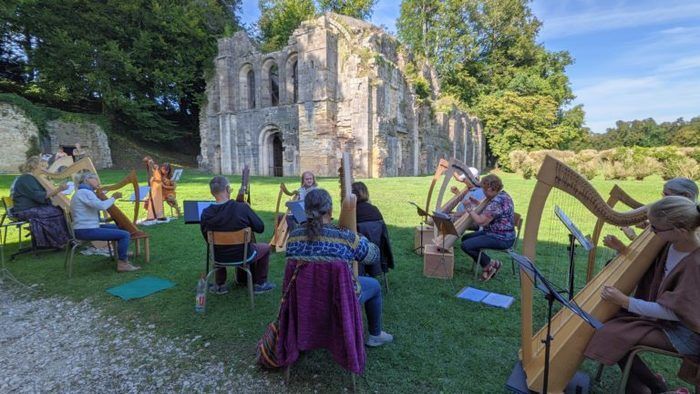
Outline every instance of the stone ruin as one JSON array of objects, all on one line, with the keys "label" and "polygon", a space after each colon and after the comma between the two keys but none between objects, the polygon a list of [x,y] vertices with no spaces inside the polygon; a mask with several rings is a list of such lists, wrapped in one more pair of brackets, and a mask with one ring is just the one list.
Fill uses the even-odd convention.
[{"label": "stone ruin", "polygon": [[[485,142],[480,121],[453,106],[437,109],[440,100],[439,86],[434,69],[425,64],[420,65],[393,37],[377,27],[362,21],[335,14],[326,14],[316,19],[303,22],[289,38],[288,45],[276,52],[262,53],[244,32],[238,32],[232,37],[219,39],[214,76],[207,81],[207,103],[200,116],[201,154],[200,167],[218,174],[239,174],[247,163],[253,175],[290,176],[309,170],[320,176],[336,176],[342,152],[350,152],[353,158],[353,174],[357,177],[413,176],[433,172],[440,158],[456,158],[481,169],[485,163]],[[419,79],[430,86],[430,97],[416,95],[414,82]]]}]

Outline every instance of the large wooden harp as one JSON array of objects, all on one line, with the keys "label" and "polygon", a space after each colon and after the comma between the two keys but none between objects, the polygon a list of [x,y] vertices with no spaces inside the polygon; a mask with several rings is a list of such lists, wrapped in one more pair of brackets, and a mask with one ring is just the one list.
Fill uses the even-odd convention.
[{"label": "large wooden harp", "polygon": [[[273,247],[276,252],[280,252],[285,251],[288,237],[288,226],[286,218],[286,215],[280,215],[280,207],[283,195],[285,195],[294,198],[299,195],[299,190],[289,191],[285,184],[281,182],[278,194],[274,219],[274,232],[269,244]],[[289,208],[284,211],[289,213]]]},{"label": "large wooden harp", "polygon": [[[536,250],[542,214],[551,190],[555,188],[577,199],[591,213],[605,222],[617,226],[627,226],[646,220],[646,209],[642,207],[628,212],[619,212],[612,209],[586,179],[561,162],[547,155],[537,176],[537,182],[531,198],[526,221],[523,245],[523,253],[538,266],[543,267],[546,261],[538,262]],[[632,291],[665,243],[647,229],[631,243],[628,253],[616,257],[574,296],[574,300],[580,307],[604,323],[616,313],[619,307],[601,300],[600,291],[603,285],[615,286],[628,295]],[[549,379],[549,391],[561,394],[583,360],[583,353],[593,333],[593,329],[567,309],[561,309],[552,319],[552,336]],[[542,392],[545,354],[543,340],[546,334],[546,327],[542,327],[533,334],[533,286],[525,273],[521,272],[521,358],[529,389],[538,392]]]},{"label": "large wooden harp", "polygon": [[[591,237],[591,243],[594,247],[589,251],[588,260],[586,282],[588,282],[592,279],[595,269],[596,258],[600,244],[600,239],[605,222],[605,221],[602,217],[598,217]],[[644,205],[633,198],[618,185],[614,185],[610,192],[610,194],[607,203],[613,209],[618,202],[620,202],[633,209],[641,208]]]},{"label": "large wooden harp", "polygon": [[468,187],[465,186],[460,192],[453,195],[447,202],[443,204],[443,200],[448,189],[449,182],[452,178],[459,180],[460,175],[466,176],[468,181],[476,186],[477,182],[467,169],[466,165],[456,159],[446,160],[441,158],[431,181],[426,201],[425,212],[431,212],[431,202],[434,191],[437,184],[442,178],[442,182],[437,196],[434,210],[446,213],[452,211],[468,191]]},{"label": "large wooden harp", "polygon": [[[353,180],[352,175],[352,165],[349,152],[344,152],[341,161],[341,165],[338,171],[339,173],[341,204],[341,209],[338,223],[340,227],[357,233],[356,210],[357,198],[352,192],[351,188]],[[353,261],[353,273],[356,277],[359,275],[358,270],[359,269],[357,261]]]}]

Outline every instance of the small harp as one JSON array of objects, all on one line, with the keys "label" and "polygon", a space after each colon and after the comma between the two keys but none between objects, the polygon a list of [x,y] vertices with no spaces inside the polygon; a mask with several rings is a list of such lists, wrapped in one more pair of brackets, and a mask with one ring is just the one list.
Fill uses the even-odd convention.
[{"label": "small harp", "polygon": [[[356,205],[357,201],[356,197],[352,192],[351,188],[353,180],[352,177],[352,166],[349,153],[345,152],[342,157],[341,165],[338,171],[339,173],[341,204],[341,209],[339,219],[339,227],[349,230],[356,233],[357,232],[356,215]],[[358,265],[355,260],[353,263],[353,273],[357,278],[358,274]]]},{"label": "small harp", "polygon": [[237,202],[245,202],[250,206],[250,185],[249,181],[250,173],[250,167],[246,164],[242,172],[242,176],[241,185],[238,192],[236,199]]},{"label": "small harp", "polygon": [[[597,251],[605,222],[602,217],[598,217],[591,238],[591,242],[594,247],[589,251],[586,282],[590,281],[594,274]],[[633,209],[641,208],[644,205],[633,198],[617,185],[614,185],[610,192],[610,195],[606,203],[613,209],[617,203],[620,202]]]},{"label": "small harp", "polygon": [[[530,200],[523,243],[523,254],[540,267],[546,262],[537,262],[536,251],[539,229],[544,208],[550,192],[554,187],[574,197],[594,215],[607,223],[617,226],[633,225],[646,219],[646,209],[642,207],[628,212],[619,212],[612,209],[586,179],[561,162],[550,156],[546,156],[537,176],[537,183]],[[628,253],[616,257],[575,295],[574,300],[579,306],[602,322],[608,321],[620,308],[599,298],[600,290],[604,285],[615,286],[625,293],[631,292],[663,246],[663,242],[647,229],[631,243]],[[551,323],[553,340],[551,346],[549,382],[550,392],[562,392],[584,358],[583,353],[593,333],[593,329],[567,309],[562,309],[554,315]],[[525,274],[521,272],[521,358],[529,389],[538,392],[542,392],[545,354],[543,340],[546,334],[546,326],[533,333],[533,286]]]},{"label": "small harp", "polygon": [[[277,199],[274,221],[274,230],[270,245],[274,248],[276,252],[281,252],[285,250],[288,236],[288,226],[286,216],[280,216],[280,207],[283,194],[293,198],[299,194],[298,190],[289,191],[284,183],[281,183]],[[288,213],[289,209],[286,210]]]},{"label": "small harp", "polygon": [[[433,193],[438,182],[442,178],[443,182],[438,193],[437,199],[434,210],[447,213],[451,211],[462,199],[464,195],[469,191],[467,186],[461,192],[454,195],[444,204],[441,204],[449,183],[452,178],[459,180],[459,173],[464,174],[472,185],[476,185],[477,182],[464,164],[454,158],[449,161],[441,158],[431,181],[426,201],[425,212],[430,212],[430,207]],[[429,219],[428,223],[431,223],[431,219]]]}]

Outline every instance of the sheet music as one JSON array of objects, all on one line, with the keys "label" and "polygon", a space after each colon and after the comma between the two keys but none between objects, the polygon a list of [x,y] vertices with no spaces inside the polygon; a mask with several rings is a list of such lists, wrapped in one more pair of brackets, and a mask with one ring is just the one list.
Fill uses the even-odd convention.
[{"label": "sheet music", "polygon": [[590,251],[593,247],[591,243],[575,225],[567,215],[563,211],[559,206],[554,206],[555,213],[564,224],[579,242],[586,251]]}]

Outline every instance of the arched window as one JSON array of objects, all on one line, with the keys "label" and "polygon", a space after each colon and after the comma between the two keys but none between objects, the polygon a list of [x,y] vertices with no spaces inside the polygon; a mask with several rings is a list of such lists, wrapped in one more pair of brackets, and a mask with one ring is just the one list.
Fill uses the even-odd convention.
[{"label": "arched window", "polygon": [[286,78],[285,81],[286,99],[286,103],[291,104],[297,103],[299,99],[299,83],[298,62],[298,58],[296,53],[292,53],[287,59],[285,63]]},{"label": "arched window", "polygon": [[251,68],[247,73],[246,79],[247,79],[248,94],[247,95],[247,109],[251,109],[255,108],[255,95],[256,91],[255,84],[255,77],[254,72]]},{"label": "arched window", "polygon": [[272,64],[269,70],[269,79],[270,101],[272,106],[276,106],[279,105],[279,77],[278,68],[276,64]]},{"label": "arched window", "polygon": [[298,100],[298,67],[297,69],[298,64],[297,60],[294,60],[292,67],[292,82],[293,86],[292,103],[296,103]]}]

